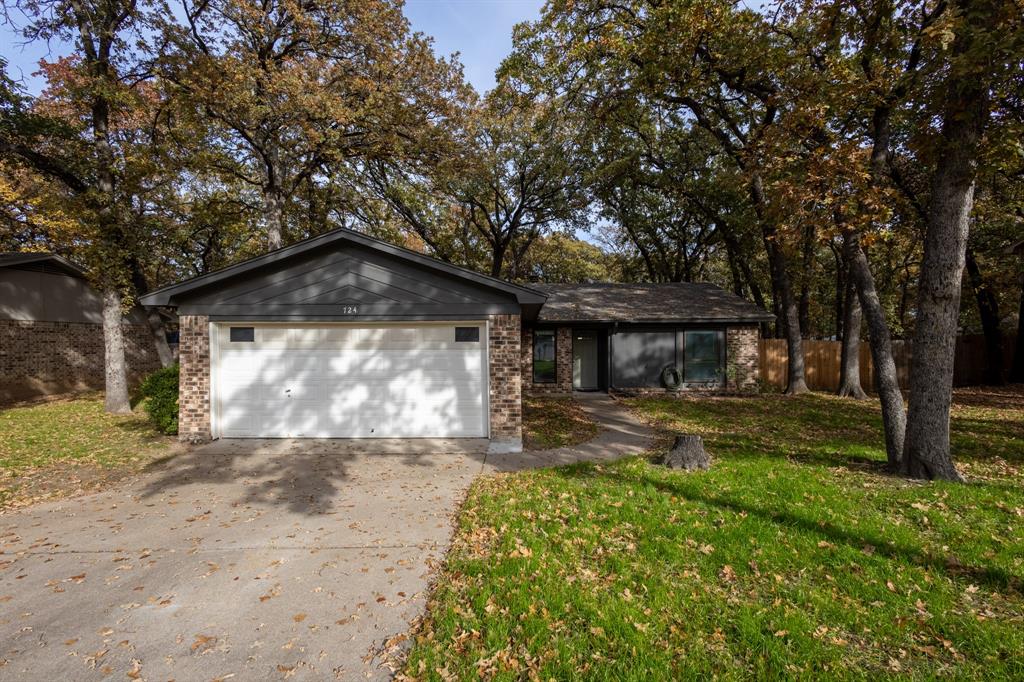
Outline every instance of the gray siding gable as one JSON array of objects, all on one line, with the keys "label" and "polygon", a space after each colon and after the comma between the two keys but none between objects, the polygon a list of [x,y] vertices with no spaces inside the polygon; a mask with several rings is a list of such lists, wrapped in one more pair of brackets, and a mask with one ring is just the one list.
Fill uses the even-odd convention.
[{"label": "gray siding gable", "polygon": [[417,319],[465,319],[490,314],[519,312],[519,304],[510,293],[484,287],[456,276],[355,244],[335,242],[320,249],[305,252],[289,258],[183,294],[177,302],[180,314],[203,314],[222,319]]}]

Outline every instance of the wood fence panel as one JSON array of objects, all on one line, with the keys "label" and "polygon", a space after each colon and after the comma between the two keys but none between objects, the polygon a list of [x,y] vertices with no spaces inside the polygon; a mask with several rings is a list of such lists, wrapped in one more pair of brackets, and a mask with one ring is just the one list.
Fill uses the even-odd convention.
[{"label": "wood fence panel", "polygon": [[[813,390],[834,392],[838,389],[841,360],[841,341],[804,340],[805,378],[809,388]],[[984,335],[966,335],[957,338],[954,369],[954,387],[984,384],[987,360]],[[787,344],[785,339],[760,339],[760,366],[762,382],[783,391],[787,385],[788,367]],[[908,388],[912,352],[912,342],[903,340],[893,340],[892,347],[899,385],[904,390]],[[869,391],[875,391],[873,363],[868,342],[864,340],[860,345],[860,369],[862,386]],[[1016,335],[1008,334],[1003,337],[1003,351],[1004,371],[1008,371],[1012,364]]]}]

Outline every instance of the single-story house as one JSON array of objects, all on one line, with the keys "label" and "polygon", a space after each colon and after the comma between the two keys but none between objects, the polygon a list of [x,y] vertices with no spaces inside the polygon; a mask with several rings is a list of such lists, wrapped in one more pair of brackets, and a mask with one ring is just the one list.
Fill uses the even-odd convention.
[{"label": "single-story house", "polygon": [[575,390],[666,391],[666,383],[679,389],[730,392],[758,390],[758,324],[772,317],[745,300],[708,284],[635,285],[631,284],[525,286],[482,275],[347,229],[338,229],[251,260],[152,292],[141,300],[146,305],[178,308],[181,364],[179,432],[183,439],[283,437],[306,438],[489,438],[495,452],[521,449],[522,392],[567,393]]},{"label": "single-story house", "polygon": [[[56,394],[103,388],[105,378],[101,296],[88,282],[81,267],[63,257],[50,253],[0,253],[0,404]],[[143,308],[135,307],[123,320],[129,378],[134,382],[160,366],[152,336]]]}]

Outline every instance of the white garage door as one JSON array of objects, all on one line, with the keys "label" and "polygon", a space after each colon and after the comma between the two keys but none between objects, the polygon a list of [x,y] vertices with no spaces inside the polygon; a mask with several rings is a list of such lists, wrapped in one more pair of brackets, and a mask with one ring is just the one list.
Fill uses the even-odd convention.
[{"label": "white garage door", "polygon": [[220,324],[215,327],[217,360],[214,366],[214,432],[223,437],[320,438],[486,437],[487,433],[486,371],[487,365],[486,326],[481,322],[450,324],[422,324],[361,326]]}]

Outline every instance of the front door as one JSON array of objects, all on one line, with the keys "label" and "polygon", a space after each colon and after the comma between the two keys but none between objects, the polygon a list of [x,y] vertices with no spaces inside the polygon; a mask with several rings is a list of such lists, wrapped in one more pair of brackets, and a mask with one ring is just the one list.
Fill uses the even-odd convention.
[{"label": "front door", "polygon": [[573,390],[598,390],[599,386],[598,371],[598,336],[596,331],[573,331]]}]

